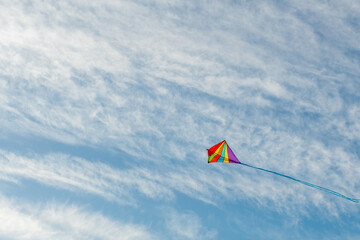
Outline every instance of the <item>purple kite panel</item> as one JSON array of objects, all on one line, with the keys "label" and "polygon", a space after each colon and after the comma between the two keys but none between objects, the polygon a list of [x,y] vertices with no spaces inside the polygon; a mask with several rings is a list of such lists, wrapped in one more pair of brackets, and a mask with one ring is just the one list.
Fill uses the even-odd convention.
[{"label": "purple kite panel", "polygon": [[240,163],[240,162],[234,154],[228,145],[227,144],[228,149],[229,161],[229,163]]}]

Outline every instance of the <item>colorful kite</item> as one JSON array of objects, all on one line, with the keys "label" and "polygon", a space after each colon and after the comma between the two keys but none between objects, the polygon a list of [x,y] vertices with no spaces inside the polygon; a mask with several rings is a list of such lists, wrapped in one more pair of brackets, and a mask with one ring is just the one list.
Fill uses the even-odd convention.
[{"label": "colorful kite", "polygon": [[347,197],[335,191],[319,186],[288,176],[283,174],[268,170],[262,168],[256,167],[240,162],[234,154],[231,149],[228,145],[226,141],[225,140],[221,142],[208,149],[208,163],[220,162],[229,163],[235,163],[239,164],[259,170],[274,174],[280,176],[290,179],[297,182],[314,188],[320,190],[324,191],[329,193],[356,203],[360,203],[360,199],[356,199]]}]

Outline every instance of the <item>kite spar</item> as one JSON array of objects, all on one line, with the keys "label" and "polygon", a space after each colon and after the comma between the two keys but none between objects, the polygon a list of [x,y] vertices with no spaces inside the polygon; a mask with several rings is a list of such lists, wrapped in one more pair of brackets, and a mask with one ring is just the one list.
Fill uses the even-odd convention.
[{"label": "kite spar", "polygon": [[228,145],[226,141],[225,140],[221,142],[208,149],[208,163],[220,162],[229,163],[235,163],[255,169],[274,174],[294,181],[308,186],[337,196],[348,200],[356,203],[360,203],[360,199],[356,199],[348,197],[335,191],[301,180],[276,172],[253,166],[240,162],[234,154],[231,149]]}]

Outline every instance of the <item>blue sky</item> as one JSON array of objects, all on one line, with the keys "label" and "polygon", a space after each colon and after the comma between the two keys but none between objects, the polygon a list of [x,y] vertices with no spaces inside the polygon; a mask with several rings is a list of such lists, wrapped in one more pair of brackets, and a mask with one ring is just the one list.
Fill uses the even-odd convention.
[{"label": "blue sky", "polygon": [[360,198],[360,42],[360,5],[358,1],[162,1],[96,1],[5,1],[0,4],[0,239],[7,239],[244,239],[360,239],[359,205],[276,176],[232,164],[208,164],[206,149],[225,138],[240,161],[289,175],[337,191],[351,197]]}]

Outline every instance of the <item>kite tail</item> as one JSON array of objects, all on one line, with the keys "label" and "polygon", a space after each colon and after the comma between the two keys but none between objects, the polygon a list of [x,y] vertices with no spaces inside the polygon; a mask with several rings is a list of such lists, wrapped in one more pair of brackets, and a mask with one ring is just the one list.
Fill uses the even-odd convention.
[{"label": "kite tail", "polygon": [[316,189],[321,190],[326,192],[337,196],[348,200],[356,203],[360,203],[360,199],[356,199],[348,197],[337,192],[320,186],[304,181],[279,173],[261,168],[249,165],[244,163],[239,163],[242,165],[259,170],[267,172],[280,176],[290,179],[297,182],[311,187]]}]

